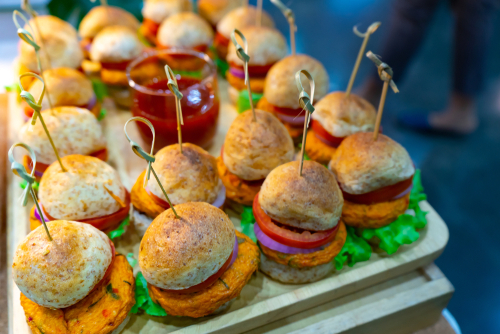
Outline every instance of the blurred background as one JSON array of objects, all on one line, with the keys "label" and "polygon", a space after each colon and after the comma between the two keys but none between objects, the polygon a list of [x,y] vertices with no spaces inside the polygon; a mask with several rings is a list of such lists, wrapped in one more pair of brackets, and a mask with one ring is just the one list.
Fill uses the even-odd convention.
[{"label": "blurred background", "polygon": [[[500,187],[500,23],[495,12],[496,0],[486,10],[491,12],[492,27],[489,45],[481,64],[484,69],[484,85],[476,97],[479,126],[472,134],[461,136],[412,131],[397,124],[398,115],[413,109],[431,111],[444,110],[448,104],[453,85],[454,35],[456,19],[450,6],[456,1],[436,0],[437,6],[426,31],[423,43],[411,60],[404,76],[396,82],[400,90],[399,95],[389,92],[382,122],[384,132],[407,148],[418,168],[422,169],[422,180],[430,203],[444,219],[450,229],[450,240],[443,254],[436,263],[457,289],[448,307],[457,320],[464,333],[500,333],[500,290],[498,286],[500,274]],[[283,2],[296,12],[298,53],[307,53],[321,61],[329,71],[331,90],[345,90],[361,41],[351,30],[357,24],[362,32],[374,21],[381,21],[382,25],[371,38],[367,49],[379,55],[389,31],[390,19],[394,12],[394,0],[292,0]],[[19,9],[19,1],[0,0],[0,88],[14,81],[12,62],[17,53],[18,38],[12,19],[12,9]],[[50,12],[77,25],[80,19],[94,4],[89,1],[51,0],[32,0],[32,4],[39,13]],[[266,0],[263,8],[270,13],[285,36],[289,35],[287,22],[279,10]],[[354,87],[358,89],[375,70],[371,61],[363,60]],[[128,0],[116,1],[110,0],[109,4],[123,7],[140,18],[141,1]]]}]

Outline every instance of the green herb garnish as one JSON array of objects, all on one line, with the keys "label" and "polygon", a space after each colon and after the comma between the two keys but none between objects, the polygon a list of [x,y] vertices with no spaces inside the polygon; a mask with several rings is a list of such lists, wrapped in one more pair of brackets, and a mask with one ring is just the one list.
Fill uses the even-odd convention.
[{"label": "green herb garnish", "polygon": [[257,239],[255,234],[254,229],[255,218],[253,214],[253,210],[251,206],[243,206],[243,212],[241,216],[241,220],[240,225],[241,225],[242,233],[248,236],[252,241],[257,242]]},{"label": "green herb garnish", "polygon": [[110,239],[112,240],[116,238],[121,237],[125,232],[125,226],[129,225],[129,216],[127,216],[127,218],[122,221],[118,227],[118,228],[108,233]]},{"label": "green herb garnish", "polygon": [[108,284],[106,288],[106,292],[111,295],[114,299],[119,300],[120,298],[120,296],[116,294],[113,290],[112,284],[110,284],[112,283]]},{"label": "green herb garnish", "polygon": [[147,314],[153,316],[166,316],[167,314],[163,308],[159,304],[154,303],[149,294],[147,286],[147,282],[143,276],[141,272],[138,272],[136,279],[136,285],[135,294],[136,304],[132,308],[131,312],[135,314],[139,312],[139,310],[143,311]]},{"label": "green herb garnish", "polygon": [[[237,103],[237,109],[238,113],[242,113],[247,110],[251,109],[248,91],[244,90],[239,92]],[[253,104],[255,108],[256,106],[259,101],[263,96],[263,94],[261,93],[252,93]]]}]

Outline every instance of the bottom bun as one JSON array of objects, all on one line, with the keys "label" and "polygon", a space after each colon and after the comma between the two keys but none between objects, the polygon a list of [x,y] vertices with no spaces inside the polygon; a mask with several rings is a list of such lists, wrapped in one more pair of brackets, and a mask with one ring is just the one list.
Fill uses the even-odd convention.
[{"label": "bottom bun", "polygon": [[274,279],[283,283],[296,284],[308,283],[320,280],[329,274],[334,271],[334,261],[331,261],[325,264],[312,267],[295,268],[275,262],[269,259],[261,252],[261,260],[259,268],[262,272]]},{"label": "bottom bun", "polygon": [[235,88],[231,86],[229,86],[228,90],[231,103],[236,106],[239,96],[239,91]]},{"label": "bottom bun", "polygon": [[134,226],[134,227],[137,232],[141,237],[144,236],[144,235],[146,231],[153,221],[154,220],[145,214],[138,211],[133,206],[131,217],[131,221]]}]

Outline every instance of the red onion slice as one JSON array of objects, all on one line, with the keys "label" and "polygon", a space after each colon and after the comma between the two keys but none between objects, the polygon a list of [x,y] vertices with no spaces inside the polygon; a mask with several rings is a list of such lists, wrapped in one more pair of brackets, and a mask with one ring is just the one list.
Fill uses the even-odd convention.
[{"label": "red onion slice", "polygon": [[321,141],[327,145],[332,147],[336,148],[341,144],[333,142],[326,139],[316,132],[313,134]]},{"label": "red onion slice", "polygon": [[393,200],[398,199],[403,197],[409,193],[410,193],[413,187],[413,184],[411,184],[408,188],[399,194],[395,196],[390,200]]},{"label": "red onion slice", "polygon": [[236,235],[235,237],[235,242],[233,248],[232,257],[229,265],[226,270],[227,271],[232,265],[235,261],[238,255],[238,241]]},{"label": "red onion slice", "polygon": [[244,70],[239,69],[231,67],[230,66],[229,72],[234,76],[241,79],[245,79],[245,74]]},{"label": "red onion slice", "polygon": [[305,120],[305,115],[303,112],[300,116],[296,116],[286,115],[276,112],[275,114],[277,118],[284,122],[288,123],[292,125],[303,125],[303,124]]},{"label": "red onion slice", "polygon": [[220,208],[222,208],[226,198],[226,189],[224,185],[221,185],[221,188],[216,199],[212,204],[214,206]]},{"label": "red onion slice", "polygon": [[[40,218],[40,213],[39,213],[37,208],[35,206],[35,216],[40,222],[41,223],[42,223],[41,216]],[[39,204],[42,210],[42,214],[44,218],[45,222],[47,222],[52,221],[44,214],[42,206],[39,202]]]}]

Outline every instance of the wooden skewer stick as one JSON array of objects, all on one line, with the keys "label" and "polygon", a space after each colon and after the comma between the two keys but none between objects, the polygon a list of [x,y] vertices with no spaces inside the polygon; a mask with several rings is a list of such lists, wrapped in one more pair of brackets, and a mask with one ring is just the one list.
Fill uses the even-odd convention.
[{"label": "wooden skewer stick", "polygon": [[181,154],[183,153],[182,146],[182,136],[181,125],[184,125],[182,111],[180,102],[183,97],[183,95],[179,90],[177,81],[175,75],[172,70],[168,65],[165,65],[165,70],[168,80],[168,87],[170,91],[174,94],[176,102],[176,114],[177,122],[178,140]]},{"label": "wooden skewer stick", "polygon": [[288,21],[290,29],[290,37],[291,49],[292,55],[296,55],[296,49],[295,34],[297,30],[297,26],[295,24],[295,16],[292,10],[286,6],[279,0],[271,0],[271,2],[279,8]]},{"label": "wooden skewer stick", "polygon": [[[305,117],[303,134],[301,151],[299,172],[299,176],[302,176],[303,163],[304,159],[306,141],[307,135],[307,131],[309,126],[311,113],[312,114],[315,109],[313,105],[313,101],[315,88],[315,84],[314,80],[311,75],[307,70],[301,70],[295,73],[295,78],[296,84],[299,91],[299,104],[302,109],[306,111],[306,117]],[[309,82],[310,89],[311,95],[307,94],[302,84],[301,78],[301,74],[305,75]]]},{"label": "wooden skewer stick", "polygon": [[256,22],[256,26],[259,27],[261,26],[262,20],[262,14],[263,0],[257,0],[257,9]]},{"label": "wooden skewer stick", "polygon": [[45,41],[40,28],[37,20],[38,14],[32,7],[29,1],[30,0],[23,0],[21,6],[22,9],[30,15],[33,20],[36,29],[39,37],[40,37],[40,42],[42,46],[42,50],[45,56],[48,61],[48,66],[50,70],[51,67],[51,60],[49,55],[45,47]]},{"label": "wooden skewer stick", "polygon": [[384,81],[383,88],[378,109],[373,138],[375,140],[377,140],[383,111],[385,105],[385,101],[389,85],[392,89],[396,93],[400,92],[392,79],[393,73],[391,67],[385,63],[384,63],[374,54],[369,50],[366,55],[366,56],[375,63],[378,69],[378,74],[382,81]]},{"label": "wooden skewer stick", "polygon": [[345,96],[346,98],[350,95],[360,64],[369,39],[371,35],[376,31],[381,24],[381,22],[375,22],[370,25],[365,33],[358,32],[357,26],[354,26],[353,30],[356,35],[362,38],[364,38],[356,60],[356,62],[349,81]]},{"label": "wooden skewer stick", "polygon": [[[143,186],[146,187],[147,182],[150,178],[150,172],[152,172],[162,191],[176,218],[180,218],[171,202],[152,165],[153,162],[155,162],[155,156],[153,155],[155,138],[155,131],[154,127],[150,121],[142,117],[132,117],[126,122],[124,126],[124,130],[126,137],[129,142],[134,153],[141,158],[148,162],[147,170],[145,175],[144,182]],[[148,125],[152,132],[153,137],[151,146],[151,150],[149,154],[144,151],[141,147],[130,138],[127,132],[127,124],[133,121],[138,121]]]},{"label": "wooden skewer stick", "polygon": [[[53,240],[51,236],[41,209],[39,205],[37,197],[35,192],[33,188],[33,184],[36,180],[35,176],[34,176],[36,164],[36,156],[33,150],[27,145],[23,143],[14,143],[11,147],[8,153],[8,158],[11,163],[11,169],[13,173],[20,177],[27,182],[26,188],[24,190],[21,198],[23,207],[27,205],[28,193],[30,194],[35,204],[46,233],[50,242]],[[28,174],[23,164],[17,162],[14,157],[13,151],[15,147],[22,147],[26,149],[29,153],[33,166],[30,174]]]},{"label": "wooden skewer stick", "polygon": [[[249,100],[251,108],[253,115],[253,121],[257,121],[256,116],[250,82],[248,70],[248,64],[251,57],[247,54],[248,50],[248,45],[247,41],[245,37],[238,29],[234,29],[231,35],[231,39],[236,49],[236,53],[239,59],[244,62],[245,82],[249,96]],[[237,42],[236,38],[236,34],[241,38],[244,44],[244,48]]]}]

